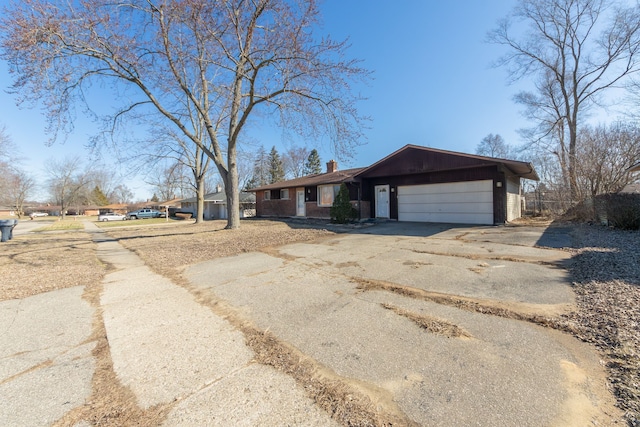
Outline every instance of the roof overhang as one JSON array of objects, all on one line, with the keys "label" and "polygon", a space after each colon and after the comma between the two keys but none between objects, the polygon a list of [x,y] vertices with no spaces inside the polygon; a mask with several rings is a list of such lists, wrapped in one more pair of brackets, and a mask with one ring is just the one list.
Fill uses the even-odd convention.
[{"label": "roof overhang", "polygon": [[502,165],[514,174],[523,178],[538,181],[540,180],[532,164],[528,162],[482,156],[445,150],[408,144],[398,150],[359,172],[354,177],[354,178],[371,176],[375,175],[375,170],[387,163],[391,161],[397,156],[409,150],[415,150],[419,152],[427,152],[443,154],[452,156],[456,156],[468,159],[474,159],[479,161],[477,164],[469,167],[483,167],[495,165]]}]

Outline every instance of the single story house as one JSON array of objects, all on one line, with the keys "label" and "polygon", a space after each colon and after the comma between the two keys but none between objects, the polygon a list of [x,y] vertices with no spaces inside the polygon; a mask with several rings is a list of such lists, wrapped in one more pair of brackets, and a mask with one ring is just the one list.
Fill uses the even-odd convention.
[{"label": "single story house", "polygon": [[[227,199],[226,194],[221,187],[217,187],[215,192],[209,193],[204,196],[204,214],[203,216],[205,220],[216,219],[227,219]],[[255,216],[255,194],[247,192],[240,192],[240,218],[243,218]],[[180,203],[180,212],[190,212],[195,218],[197,211],[197,197],[183,199]]]},{"label": "single story house", "polygon": [[111,212],[122,214],[126,214],[127,213],[129,209],[129,205],[122,203],[124,204],[111,204],[103,206],[101,206],[99,210],[99,214],[105,214]]},{"label": "single story house", "polygon": [[262,186],[251,190],[256,194],[256,216],[269,217],[304,217],[329,218],[333,200],[343,182],[348,188],[352,205],[358,210],[361,219],[380,218],[402,221],[480,224],[503,224],[521,216],[521,178],[539,180],[533,166],[527,162],[487,157],[413,145],[407,145],[368,167],[339,171],[334,160],[327,163],[327,172]]},{"label": "single story house", "polygon": [[16,216],[17,214],[16,209],[13,207],[4,206],[0,206],[0,216]]}]

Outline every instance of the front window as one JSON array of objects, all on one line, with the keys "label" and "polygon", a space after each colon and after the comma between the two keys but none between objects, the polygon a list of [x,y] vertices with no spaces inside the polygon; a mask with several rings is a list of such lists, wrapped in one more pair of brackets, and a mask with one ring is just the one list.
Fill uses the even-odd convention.
[{"label": "front window", "polygon": [[266,190],[265,192],[264,190],[264,200],[270,200],[270,190]]},{"label": "front window", "polygon": [[280,192],[280,199],[289,199],[289,189],[281,189]]},{"label": "front window", "polygon": [[318,198],[318,206],[329,207],[333,205],[334,200],[338,193],[340,189],[340,185],[326,185],[320,186],[318,188],[319,197]]}]

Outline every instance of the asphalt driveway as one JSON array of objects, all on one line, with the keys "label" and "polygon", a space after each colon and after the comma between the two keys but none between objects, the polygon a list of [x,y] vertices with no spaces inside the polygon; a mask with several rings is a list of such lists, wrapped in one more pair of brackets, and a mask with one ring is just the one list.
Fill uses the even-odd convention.
[{"label": "asphalt driveway", "polygon": [[[185,274],[194,288],[226,301],[257,327],[268,330],[341,379],[368,394],[375,403],[394,402],[406,416],[421,425],[512,425],[524,426],[610,424],[613,400],[606,388],[605,376],[594,349],[563,333],[528,322],[461,309],[440,301],[461,298],[468,302],[528,314],[559,315],[573,307],[573,295],[564,265],[570,254],[560,248],[569,242],[567,231],[560,228],[452,227],[444,225],[389,223],[311,243],[300,243],[201,263],[186,270]],[[437,325],[433,328],[424,327],[425,322]]]}]

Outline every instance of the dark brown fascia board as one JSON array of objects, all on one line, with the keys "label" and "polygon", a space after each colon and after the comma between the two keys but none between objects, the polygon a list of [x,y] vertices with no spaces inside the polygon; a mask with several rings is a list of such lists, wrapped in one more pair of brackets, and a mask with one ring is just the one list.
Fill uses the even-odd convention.
[{"label": "dark brown fascia board", "polygon": [[[354,179],[375,168],[382,163],[408,149],[416,149],[422,151],[428,151],[459,156],[481,160],[485,160],[495,164],[496,163],[505,165],[515,174],[531,180],[539,181],[539,178],[531,163],[512,160],[489,157],[458,152],[410,144],[406,145],[366,168],[354,175]],[[523,173],[515,170],[513,166],[520,166],[528,168],[528,171]],[[450,171],[454,169],[446,169]]]}]

